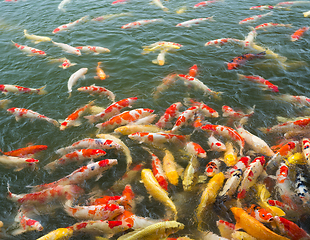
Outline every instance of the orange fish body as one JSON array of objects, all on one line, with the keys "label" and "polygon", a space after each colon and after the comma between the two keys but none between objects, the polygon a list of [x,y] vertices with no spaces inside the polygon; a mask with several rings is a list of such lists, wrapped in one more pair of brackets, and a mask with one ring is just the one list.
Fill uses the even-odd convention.
[{"label": "orange fish body", "polygon": [[262,56],[266,55],[266,52],[260,52],[262,53],[254,54],[250,53],[239,56],[234,58],[229,62],[228,61],[227,66],[228,70],[236,69],[237,68],[245,64],[247,62],[245,61],[251,60],[257,58],[264,57]]},{"label": "orange fish body", "polygon": [[110,77],[105,74],[105,72],[100,68],[100,64],[103,62],[98,62],[98,64],[96,68],[96,70],[97,76],[93,78],[97,79],[104,80],[108,77]]},{"label": "orange fish body", "polygon": [[32,145],[34,146],[29,146],[27,147],[14,150],[7,152],[3,152],[4,155],[19,157],[22,157],[28,155],[34,154],[40,151],[48,149],[46,145]]},{"label": "orange fish body", "polygon": [[307,30],[309,30],[309,27],[303,27],[299,29],[291,35],[291,41],[296,41],[300,39]]},{"label": "orange fish body", "polygon": [[189,70],[189,74],[188,75],[192,77],[196,77],[198,69],[197,65],[196,64],[192,66]]}]

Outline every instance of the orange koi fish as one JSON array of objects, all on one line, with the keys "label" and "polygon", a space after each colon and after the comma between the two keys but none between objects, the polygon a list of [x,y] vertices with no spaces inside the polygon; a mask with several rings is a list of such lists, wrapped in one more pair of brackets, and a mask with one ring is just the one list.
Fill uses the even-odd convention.
[{"label": "orange koi fish", "polygon": [[46,94],[47,92],[47,91],[43,89],[47,86],[43,86],[43,87],[37,89],[33,88],[29,88],[16,85],[10,85],[0,84],[0,91],[5,94],[10,93],[27,93],[32,94],[34,93],[40,95]]},{"label": "orange koi fish", "polygon": [[103,62],[98,62],[98,64],[96,68],[97,76],[93,77],[96,79],[104,80],[108,77],[110,77],[105,74],[105,72],[100,68],[100,64]]},{"label": "orange koi fish", "polygon": [[229,62],[228,61],[227,66],[228,70],[230,70],[235,69],[244,65],[247,61],[257,58],[261,58],[265,56],[266,54],[266,52],[262,52],[257,54],[248,53],[234,58]]},{"label": "orange koi fish", "polygon": [[265,209],[258,206],[254,204],[252,204],[246,211],[249,215],[253,217],[259,221],[265,223],[269,223],[273,221],[274,221],[273,215]]},{"label": "orange koi fish", "polygon": [[241,74],[237,74],[239,80],[243,79],[244,81],[244,79],[261,84],[265,89],[263,90],[268,89],[274,92],[279,92],[278,87],[267,80],[259,76],[246,76]]},{"label": "orange koi fish", "polygon": [[165,112],[158,121],[155,125],[161,128],[167,127],[166,126],[169,122],[170,124],[171,119],[172,119],[176,117],[180,114],[179,109],[182,105],[182,103],[180,102],[178,102],[171,105],[167,108]]},{"label": "orange koi fish", "polygon": [[115,97],[114,93],[107,89],[103,87],[97,86],[96,87],[94,83],[93,85],[89,86],[81,87],[77,89],[78,91],[88,93],[92,95],[97,94],[101,96],[105,95],[106,96],[113,102],[115,102]]},{"label": "orange koi fish", "polygon": [[17,48],[24,52],[28,53],[28,56],[33,56],[35,55],[40,56],[44,56],[47,54],[43,51],[38,49],[23,45],[20,45],[12,41],[12,42],[16,48]]},{"label": "orange koi fish", "polygon": [[36,153],[47,149],[49,147],[46,145],[32,145],[34,146],[29,146],[27,147],[14,150],[7,152],[3,152],[0,150],[3,154],[8,156],[23,157],[28,155],[32,155]]},{"label": "orange koi fish", "polygon": [[291,35],[291,41],[296,41],[300,39],[303,35],[305,32],[309,30],[309,27],[303,27],[299,29]]},{"label": "orange koi fish", "polygon": [[189,71],[188,75],[192,77],[196,77],[198,69],[197,65],[195,63],[189,70]]}]

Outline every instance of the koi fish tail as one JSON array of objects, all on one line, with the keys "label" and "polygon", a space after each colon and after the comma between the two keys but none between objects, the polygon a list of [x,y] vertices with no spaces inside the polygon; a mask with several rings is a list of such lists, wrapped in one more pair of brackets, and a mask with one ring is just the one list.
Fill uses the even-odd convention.
[{"label": "koi fish tail", "polygon": [[57,120],[51,119],[48,121],[53,124],[57,127],[59,127],[59,122]]},{"label": "koi fish tail", "polygon": [[6,109],[7,109],[7,105],[13,101],[6,99],[5,99],[3,100],[2,100],[1,104],[1,108]]},{"label": "koi fish tail", "polygon": [[246,76],[238,73],[237,72],[238,80],[242,80],[247,79],[244,77]]},{"label": "koi fish tail", "polygon": [[46,85],[38,89],[38,94],[41,95],[47,94],[47,92],[48,91],[44,90],[46,86]]},{"label": "koi fish tail", "polygon": [[54,161],[44,166],[43,168],[51,174],[57,167],[56,161]]},{"label": "koi fish tail", "polygon": [[208,20],[214,22],[215,22],[214,17],[215,16],[211,16]]},{"label": "koi fish tail", "polygon": [[211,96],[212,95],[216,100],[221,100],[222,99],[221,94],[223,94],[223,92],[212,92]]},{"label": "koi fish tail", "polygon": [[96,120],[95,116],[91,115],[87,116],[84,116],[85,120],[86,119],[91,123],[97,122],[96,121]]},{"label": "koi fish tail", "polygon": [[264,133],[268,133],[268,129],[264,127],[259,128],[257,129]]},{"label": "koi fish tail", "polygon": [[163,11],[168,12],[169,10],[166,6],[165,8],[164,6]]},{"label": "koi fish tail", "polygon": [[24,32],[24,35],[27,35],[27,30],[25,28],[23,32]]}]

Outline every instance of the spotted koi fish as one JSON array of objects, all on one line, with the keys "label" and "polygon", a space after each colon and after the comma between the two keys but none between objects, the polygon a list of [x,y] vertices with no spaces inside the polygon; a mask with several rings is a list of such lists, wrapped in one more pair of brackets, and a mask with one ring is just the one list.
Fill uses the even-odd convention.
[{"label": "spotted koi fish", "polygon": [[296,41],[300,39],[303,35],[305,32],[309,30],[309,27],[303,27],[299,29],[291,35],[291,41]]},{"label": "spotted koi fish", "polygon": [[230,176],[237,170],[240,169],[243,173],[249,165],[249,164],[251,160],[252,159],[248,156],[243,156],[245,157],[241,157],[235,165],[231,168],[227,170],[227,175]]},{"label": "spotted koi fish", "polygon": [[223,105],[222,108],[223,115],[221,116],[226,117],[228,117],[234,119],[240,119],[246,117],[251,117],[254,113],[254,106],[250,111],[250,112],[246,114],[241,111],[236,111],[234,110],[230,107],[226,105]]},{"label": "spotted koi fish", "polygon": [[141,108],[139,109],[135,109],[130,111],[126,111],[117,115],[113,117],[107,121],[106,122],[97,124],[96,127],[100,129],[101,130],[113,129],[118,126],[125,125],[129,123],[133,122],[144,117],[148,116],[154,112],[154,110],[150,109],[145,109]]},{"label": "spotted koi fish", "polygon": [[60,26],[54,29],[52,33],[55,34],[60,32],[61,31],[67,30],[73,27],[79,23],[81,22],[85,22],[87,20],[88,16],[85,16],[73,22],[66,24]]},{"label": "spotted koi fish", "polygon": [[250,81],[255,82],[261,85],[264,89],[264,90],[266,89],[270,90],[274,92],[279,92],[278,86],[277,86],[273,84],[267,80],[259,76],[246,76],[241,74],[237,74],[239,79],[245,79]]},{"label": "spotted koi fish", "polygon": [[211,0],[207,1],[203,1],[198,3],[194,5],[194,8],[198,8],[207,6],[213,3],[217,2],[217,0]]},{"label": "spotted koi fish", "polygon": [[165,112],[161,117],[155,125],[161,128],[165,128],[168,123],[170,123],[171,120],[179,115],[179,109],[182,105],[182,103],[180,102],[178,102],[171,105],[167,108]]},{"label": "spotted koi fish", "polygon": [[30,155],[32,155],[36,153],[47,149],[49,147],[46,145],[32,145],[34,146],[29,146],[27,147],[14,150],[6,152],[3,152],[0,150],[3,154],[8,156],[23,157]]},{"label": "spotted koi fish", "polygon": [[282,217],[275,216],[274,219],[282,235],[283,234],[288,235],[292,240],[305,239],[310,239],[310,235],[304,230],[298,226],[298,225],[293,222],[286,219]]},{"label": "spotted koi fish", "polygon": [[220,172],[221,161],[218,160],[218,159],[214,159],[212,160],[207,164],[205,169],[205,173],[208,177],[212,177],[216,174]]},{"label": "spotted koi fish", "polygon": [[58,66],[64,69],[66,69],[72,66],[76,65],[76,63],[71,63],[71,61],[70,60],[66,58],[52,59],[50,57],[49,61],[52,62],[61,62],[62,64]]},{"label": "spotted koi fish", "polygon": [[254,22],[266,16],[272,15],[273,14],[272,10],[271,12],[261,15],[258,15],[250,17],[240,21],[239,24],[242,24]]},{"label": "spotted koi fish", "polygon": [[47,54],[44,51],[34,48],[24,45],[21,45],[16,43],[11,40],[15,47],[19,49],[24,52],[28,53],[28,56],[33,56],[35,55],[40,56],[44,56]]},{"label": "spotted koi fish", "polygon": [[233,58],[231,61],[227,63],[227,67],[229,71],[230,70],[238,68],[244,65],[247,61],[257,58],[261,58],[265,56],[266,54],[266,52],[260,52],[262,53],[255,54],[249,53]]},{"label": "spotted koi fish", "polygon": [[235,226],[234,224],[220,219],[219,221],[216,221],[216,224],[219,230],[221,236],[225,238],[230,238],[232,233],[235,231]]},{"label": "spotted koi fish", "polygon": [[15,222],[17,222],[19,223],[19,227],[18,228],[13,230],[11,233],[14,236],[21,234],[25,232],[36,230],[37,231],[41,231],[44,229],[40,222],[36,220],[29,218],[21,211],[20,210],[15,218]]},{"label": "spotted koi fish", "polygon": [[192,99],[188,99],[186,98],[184,99],[185,105],[191,105],[192,107],[195,106],[199,106],[199,107],[198,111],[205,117],[211,117],[215,118],[219,117],[219,116],[218,112],[207,105],[205,103],[196,101]]},{"label": "spotted koi fish", "polygon": [[246,211],[249,215],[253,217],[259,221],[265,223],[269,223],[273,221],[274,221],[273,215],[265,209],[258,206],[254,204],[252,204]]},{"label": "spotted koi fish", "polygon": [[9,168],[15,168],[14,171],[19,171],[26,167],[29,167],[33,169],[33,170],[36,169],[36,165],[39,161],[39,160],[31,158],[24,158],[12,156],[1,155],[0,158],[0,164],[5,166]]},{"label": "spotted koi fish", "polygon": [[42,95],[47,93],[46,89],[45,91],[44,88],[47,86],[44,86],[40,88],[37,89],[33,88],[29,88],[16,85],[14,85],[0,84],[0,91],[5,94],[10,93],[25,93]]},{"label": "spotted koi fish", "polygon": [[274,6],[270,5],[258,5],[260,6],[256,6],[250,7],[250,10],[270,10],[274,9]]},{"label": "spotted koi fish", "polygon": [[96,46],[90,46],[86,45],[88,46],[80,46],[74,47],[80,50],[81,52],[90,53],[94,53],[96,55],[102,53],[108,53],[111,51],[107,48]]},{"label": "spotted koi fish", "polygon": [[310,195],[307,188],[305,184],[305,179],[302,174],[303,173],[298,172],[296,175],[296,179],[295,186],[296,192],[298,196],[302,201],[305,205],[309,203],[310,199]]},{"label": "spotted koi fish", "polygon": [[205,43],[205,46],[214,46],[218,48],[219,48],[227,43],[232,43],[230,42],[237,43],[241,43],[242,41],[238,39],[230,38],[221,38],[223,39],[219,39],[208,41],[210,42]]},{"label": "spotted koi fish", "polygon": [[226,151],[226,148],[225,144],[216,139],[213,135],[212,133],[210,137],[208,137],[208,141],[207,142],[209,146],[211,151],[215,151],[219,152]]},{"label": "spotted koi fish", "polygon": [[210,21],[214,21],[213,16],[211,17],[203,18],[193,19],[177,24],[176,27],[190,27],[195,24],[199,24],[200,23],[208,20]]},{"label": "spotted koi fish", "polygon": [[114,93],[107,89],[103,87],[97,86],[94,84],[90,86],[81,87],[77,89],[78,91],[88,93],[92,95],[97,94],[101,96],[106,96],[113,102],[115,102],[115,97]]},{"label": "spotted koi fish", "polygon": [[130,23],[127,24],[122,26],[121,28],[124,29],[133,28],[137,28],[141,26],[155,22],[160,22],[164,20],[162,19],[153,19],[149,20],[142,20]]},{"label": "spotted koi fish", "polygon": [[242,175],[243,171],[240,169],[236,169],[229,177],[225,183],[222,190],[219,194],[219,196],[224,196],[224,195],[228,196],[232,196],[236,191],[242,179]]},{"label": "spotted koi fish", "polygon": [[170,132],[173,133],[177,131],[190,120],[192,119],[198,110],[199,108],[198,106],[194,106],[189,108],[180,114],[180,115],[176,121],[175,125],[173,127]]},{"label": "spotted koi fish", "polygon": [[207,156],[206,151],[197,143],[191,141],[187,143],[185,147],[186,152],[190,154],[191,155],[195,155],[200,158],[206,158]]},{"label": "spotted koi fish", "polygon": [[54,187],[60,185],[77,184],[92,177],[97,176],[97,181],[102,175],[102,173],[118,163],[117,159],[106,159],[98,162],[91,163],[76,170],[70,174],[65,177],[51,183],[34,186],[32,187],[36,190],[42,190],[48,188]]},{"label": "spotted koi fish", "polygon": [[292,27],[292,24],[281,24],[269,22],[270,23],[264,23],[259,25],[254,28],[256,30],[269,28],[274,27]]},{"label": "spotted koi fish", "polygon": [[113,117],[114,115],[119,114],[122,109],[126,107],[131,107],[131,105],[139,98],[135,97],[131,97],[133,98],[128,98],[124,99],[112,104],[105,109],[104,111],[96,115],[85,116],[84,118],[88,119],[90,123],[93,123],[99,120],[103,120],[107,118]]},{"label": "spotted koi fish", "polygon": [[303,138],[302,141],[302,146],[303,154],[305,158],[306,159],[309,166],[310,166],[310,139],[308,138]]},{"label": "spotted koi fish", "polygon": [[302,129],[307,128],[310,122],[310,118],[304,118],[306,119],[302,119],[294,121],[290,121],[276,125],[270,128],[264,129],[266,128],[260,128],[263,132],[270,133],[276,133],[274,132],[280,133],[284,133],[293,130],[298,130]]},{"label": "spotted koi fish", "polygon": [[156,87],[156,88],[153,94],[154,99],[158,99],[161,93],[169,88],[178,80],[177,75],[176,73],[174,73],[167,75],[162,81],[162,82],[163,83]]}]

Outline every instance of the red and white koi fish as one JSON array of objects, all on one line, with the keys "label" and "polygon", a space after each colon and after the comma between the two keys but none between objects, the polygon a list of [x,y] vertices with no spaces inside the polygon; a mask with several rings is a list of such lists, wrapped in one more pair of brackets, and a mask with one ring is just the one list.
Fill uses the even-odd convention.
[{"label": "red and white koi fish", "polygon": [[245,142],[244,140],[237,131],[229,127],[221,125],[217,125],[207,124],[201,127],[201,129],[205,131],[210,131],[222,136],[230,139],[237,142],[237,143],[240,147],[240,153],[242,156],[242,152],[244,147]]},{"label": "red and white koi fish", "polygon": [[287,235],[293,240],[310,239],[310,235],[304,230],[298,226],[298,225],[293,222],[286,219],[282,217],[275,216],[274,219],[281,233]]},{"label": "red and white koi fish", "polygon": [[59,43],[52,41],[53,44],[63,49],[65,52],[70,53],[77,55],[79,55],[80,57],[81,53],[80,50],[67,44],[61,43]]},{"label": "red and white koi fish", "polygon": [[310,98],[309,98],[305,96],[295,96],[287,94],[280,94],[282,95],[274,96],[272,95],[268,96],[268,98],[278,100],[284,101],[295,105],[299,107],[306,106],[310,107]]},{"label": "red and white koi fish", "polygon": [[44,56],[47,54],[44,51],[34,48],[24,45],[20,45],[16,43],[11,40],[15,47],[19,49],[24,52],[28,53],[28,56],[33,56],[35,55],[40,56]]},{"label": "red and white koi fish", "polygon": [[118,0],[114,1],[111,3],[112,5],[117,4],[125,4],[129,1],[127,0]]},{"label": "red and white koi fish", "polygon": [[238,194],[237,198],[240,199],[242,199],[246,197],[246,193],[248,189],[254,185],[256,181],[259,176],[263,171],[263,167],[265,163],[265,159],[264,156],[262,156],[254,159],[243,173],[243,179],[240,186],[238,190]]},{"label": "red and white koi fish", "polygon": [[43,227],[39,221],[29,218],[21,211],[20,210],[15,218],[15,223],[16,221],[19,225],[19,227],[18,228],[13,230],[11,233],[14,236],[21,234],[25,232],[36,230],[37,231],[42,231],[43,229]]},{"label": "red and white koi fish", "polygon": [[251,160],[252,159],[248,156],[243,156],[245,157],[241,157],[238,161],[232,168],[228,169],[226,174],[227,176],[231,176],[235,171],[239,169],[243,172],[244,172],[244,170],[248,167]]},{"label": "red and white koi fish", "polygon": [[211,17],[203,18],[193,19],[177,24],[176,27],[191,27],[192,25],[201,23],[201,22],[209,20],[210,21],[214,21],[213,16]]},{"label": "red and white koi fish", "polygon": [[211,0],[207,1],[203,1],[198,3],[194,5],[194,8],[198,8],[207,6],[213,3],[219,1],[217,0]]},{"label": "red and white koi fish", "polygon": [[303,154],[309,166],[310,166],[310,139],[308,138],[303,138],[302,141],[302,148]]},{"label": "red and white koi fish", "polygon": [[152,0],[152,4],[153,3],[164,11],[166,11],[166,12],[170,10],[166,7],[164,6],[163,5],[160,0]]},{"label": "red and white koi fish", "polygon": [[195,63],[189,70],[189,71],[188,75],[192,77],[196,77],[198,69],[197,65]]},{"label": "red and white koi fish", "polygon": [[1,156],[0,157],[0,164],[10,168],[15,168],[14,172],[15,171],[19,171],[26,167],[31,167],[32,169],[36,169],[36,165],[39,161],[39,160],[31,158],[24,158],[12,156],[7,156],[3,155]]},{"label": "red and white koi fish", "polygon": [[202,102],[199,102],[192,99],[184,98],[185,105],[189,105],[193,107],[194,106],[199,106],[199,107],[198,111],[205,117],[211,117],[215,118],[219,117],[219,115],[217,111],[208,106]]},{"label": "red and white koi fish", "polygon": [[66,24],[60,26],[54,29],[52,33],[55,34],[55,33],[59,33],[61,31],[69,29],[73,27],[77,24],[81,22],[85,22],[87,20],[88,16],[85,16],[73,22]]},{"label": "red and white koi fish", "polygon": [[178,117],[180,113],[179,110],[179,109],[182,105],[182,103],[180,102],[178,102],[171,105],[167,108],[165,112],[161,117],[155,125],[161,128],[165,128],[166,127],[168,123],[170,123],[173,118]]},{"label": "red and white koi fish", "polygon": [[207,87],[205,84],[196,78],[186,75],[182,74],[178,74],[178,78],[179,76],[184,82],[187,86],[193,86],[198,88],[199,89],[203,90],[204,94],[209,94],[215,98],[220,98],[220,96],[221,92],[216,92]]},{"label": "red and white koi fish", "polygon": [[246,114],[241,111],[236,111],[234,110],[230,107],[226,105],[223,105],[222,108],[222,112],[223,112],[222,116],[224,117],[228,117],[234,119],[241,119],[245,117],[251,117],[254,113],[254,107],[251,109],[250,109],[249,113]]},{"label": "red and white koi fish", "polygon": [[180,115],[176,121],[175,125],[173,127],[170,132],[173,133],[179,130],[183,125],[187,124],[188,121],[192,119],[198,110],[199,108],[198,106],[194,106],[189,108],[180,114]]},{"label": "red and white koi fish", "polygon": [[240,21],[239,24],[242,24],[254,22],[266,16],[272,15],[273,14],[272,10],[271,12],[261,15],[258,15],[250,17]]},{"label": "red and white koi fish", "polygon": [[32,155],[36,153],[47,149],[49,147],[46,145],[32,145],[34,146],[29,146],[27,147],[14,150],[8,152],[4,152],[3,153],[0,148],[0,152],[3,154],[8,156],[23,157],[30,155]]},{"label": "red and white koi fish", "polygon": [[258,5],[260,6],[256,6],[250,7],[250,10],[270,10],[274,9],[274,6],[270,5]]},{"label": "red and white koi fish", "polygon": [[208,137],[208,141],[207,142],[209,146],[211,151],[215,151],[219,152],[226,151],[226,148],[225,144],[216,139],[213,135],[212,133],[210,137]]},{"label": "red and white koi fish", "polygon": [[72,200],[77,197],[84,193],[83,189],[75,185],[58,185],[50,188],[45,189],[41,191],[25,194],[17,194],[11,193],[8,185],[8,199],[12,201],[16,202],[22,205],[29,205],[46,204],[54,200]]},{"label": "red and white koi fish", "polygon": [[72,87],[80,78],[84,78],[85,80],[85,74],[87,73],[88,69],[89,68],[80,68],[80,69],[71,75],[69,79],[67,84],[68,88],[69,97],[71,96],[72,88]]},{"label": "red and white koi fish", "polygon": [[44,88],[47,86],[44,86],[40,88],[37,89],[33,88],[29,88],[16,85],[12,85],[0,84],[0,91],[5,94],[10,93],[25,93],[42,95],[47,93],[46,89],[45,91]]},{"label": "red and white koi fish", "polygon": [[300,39],[303,35],[305,32],[309,30],[309,27],[303,27],[299,29],[291,35],[291,41],[296,41]]},{"label": "red and white koi fish", "polygon": [[97,128],[107,130],[109,129],[113,129],[118,126],[125,125],[129,123],[133,122],[139,119],[147,116],[153,113],[154,111],[155,110],[145,108],[147,109],[139,108],[141,109],[135,109],[130,111],[126,111],[117,115],[113,117],[107,121],[103,123],[100,123],[96,125]]},{"label": "red and white koi fish", "polygon": [[149,125],[153,123],[157,117],[157,114],[151,114],[151,115],[141,118],[129,124],[136,125],[140,125],[138,126],[145,125]]},{"label": "red and white koi fish", "polygon": [[79,47],[74,47],[80,50],[81,52],[90,53],[94,53],[96,55],[102,53],[108,53],[111,51],[107,48],[96,46],[77,46]]},{"label": "red and white koi fish", "polygon": [[227,66],[228,70],[230,70],[235,69],[244,65],[247,61],[257,58],[261,58],[265,56],[266,54],[266,52],[262,52],[257,54],[248,53],[234,58],[229,62],[228,61]]},{"label": "red and white koi fish", "polygon": [[305,4],[310,3],[310,1],[289,1],[285,2],[281,2],[275,5],[277,6],[290,5],[301,4]]},{"label": "red and white koi fish", "polygon": [[111,140],[103,139],[100,138],[96,139],[89,138],[85,138],[72,144],[72,145],[67,147],[58,149],[56,152],[58,154],[62,154],[64,155],[73,151],[76,149],[90,148],[95,149],[114,149],[112,148],[120,149],[121,147],[120,145]]},{"label": "red and white koi fish", "polygon": [[224,238],[230,239],[231,238],[231,234],[235,231],[235,226],[234,224],[220,219],[219,221],[216,221],[216,224],[219,230],[221,236]]},{"label": "red and white koi fish", "polygon": [[259,25],[254,28],[256,30],[262,29],[265,30],[266,28],[277,27],[292,27],[292,24],[281,24],[269,22],[270,23],[264,23]]},{"label": "red and white koi fish", "polygon": [[216,174],[220,172],[221,161],[218,160],[218,159],[214,159],[212,160],[207,164],[205,169],[205,173],[208,177],[212,177]]},{"label": "red and white koi fish", "polygon": [[289,205],[280,201],[276,200],[267,199],[269,200],[267,201],[270,205],[278,208],[284,210],[285,213],[281,216],[288,215],[292,215],[290,214],[296,215],[296,209],[294,209]]},{"label": "red and white koi fish", "polygon": [[205,43],[205,46],[214,46],[219,48],[224,45],[224,44],[233,42],[234,43],[241,43],[242,41],[238,39],[230,38],[221,38],[223,39],[219,39],[208,41],[210,42]]},{"label": "red and white koi fish", "polygon": [[114,204],[103,204],[99,205],[81,206],[71,206],[71,202],[70,200],[65,203],[64,208],[65,212],[70,216],[71,216],[77,219],[92,220],[111,220],[117,216],[124,212],[124,208],[125,207]]},{"label": "red and white koi fish", "polygon": [[153,94],[154,99],[158,99],[158,98],[160,94],[161,93],[166,90],[174,84],[177,80],[177,74],[175,73],[167,75],[162,81],[162,85],[161,83],[158,87],[157,86]]},{"label": "red and white koi fish", "polygon": [[58,127],[59,125],[58,121],[55,120],[47,117],[43,115],[28,109],[22,108],[16,108],[15,107],[7,109],[7,111],[15,116],[16,121],[18,121],[22,118],[29,118],[33,120],[36,119],[41,119],[53,124]]},{"label": "red and white koi fish", "polygon": [[107,153],[106,152],[100,149],[80,149],[70,153],[69,153],[61,157],[61,158],[50,163],[45,166],[44,169],[49,171],[50,172],[54,170],[58,167],[61,167],[73,162],[77,163],[81,163],[83,161],[90,159],[96,159],[105,155]]},{"label": "red and white koi fish", "polygon": [[62,62],[62,64],[58,66],[64,69],[66,69],[72,66],[76,65],[76,63],[71,63],[69,59],[65,58],[61,58],[57,59],[49,59],[50,62]]},{"label": "red and white koi fish", "polygon": [[241,74],[237,74],[239,80],[248,80],[254,82],[255,82],[261,85],[264,90],[266,89],[270,90],[274,92],[279,92],[278,86],[277,86],[273,84],[267,80],[259,76],[246,76]]},{"label": "red and white koi fish", "polygon": [[244,41],[243,42],[244,47],[247,47],[245,48],[252,46],[255,39],[257,35],[257,34],[256,30],[252,28],[252,32],[251,30],[247,36],[246,36]]},{"label": "red and white koi fish", "polygon": [[95,176],[97,176],[97,181],[101,176],[102,178],[102,173],[118,163],[117,159],[107,159],[97,162],[88,164],[87,166],[84,166],[76,170],[70,174],[65,177],[51,183],[34,186],[32,187],[37,190],[42,190],[48,188],[54,187],[58,185],[78,184],[86,180]]},{"label": "red and white koi fish", "polygon": [[124,99],[112,104],[105,109],[104,111],[96,115],[85,116],[84,118],[88,119],[90,123],[93,123],[99,120],[103,120],[109,118],[110,118],[120,113],[121,110],[126,107],[131,107],[131,105],[139,98],[135,97],[130,97],[132,98],[128,98]]},{"label": "red and white koi fish", "polygon": [[107,89],[103,87],[97,86],[94,84],[90,86],[81,87],[77,89],[78,91],[88,93],[92,95],[97,94],[101,96],[106,96],[113,102],[115,102],[115,97],[114,93]]},{"label": "red and white koi fish", "polygon": [[28,34],[26,29],[24,29],[24,35],[27,39],[34,40],[36,44],[37,43],[42,42],[51,41],[52,39],[48,37],[39,36],[35,35],[30,35]]},{"label": "red and white koi fish", "polygon": [[303,173],[297,172],[296,176],[296,180],[295,184],[296,192],[298,196],[302,201],[305,205],[309,203],[310,201],[310,195],[307,188],[305,184],[305,179],[302,174]]},{"label": "red and white koi fish", "polygon": [[270,128],[260,128],[261,131],[268,133],[284,133],[288,131],[295,130],[300,130],[306,128],[308,128],[310,123],[310,118],[304,118],[306,119],[302,119],[294,121],[290,121],[276,125]]},{"label": "red and white koi fish", "polygon": [[69,127],[73,126],[77,126],[81,125],[81,123],[79,119],[94,103],[94,101],[91,101],[91,102],[80,108],[75,111],[71,114],[61,123],[60,128],[61,131],[64,130]]},{"label": "red and white koi fish", "polygon": [[155,22],[160,22],[164,20],[162,19],[153,19],[149,20],[142,20],[134,22],[132,22],[122,26],[121,28],[124,29],[133,28],[137,28],[141,26]]},{"label": "red and white koi fish", "polygon": [[273,215],[265,209],[258,206],[254,204],[252,204],[246,211],[249,215],[253,217],[259,221],[265,223],[269,223],[274,221]]},{"label": "red and white koi fish", "polygon": [[236,169],[229,177],[225,183],[222,190],[219,194],[219,196],[224,196],[224,195],[228,196],[232,196],[236,191],[242,179],[242,175],[243,171],[240,169]]},{"label": "red and white koi fish", "polygon": [[185,149],[187,153],[189,153],[191,155],[195,155],[200,158],[206,158],[207,156],[206,151],[197,143],[191,141],[187,143],[186,144]]}]

